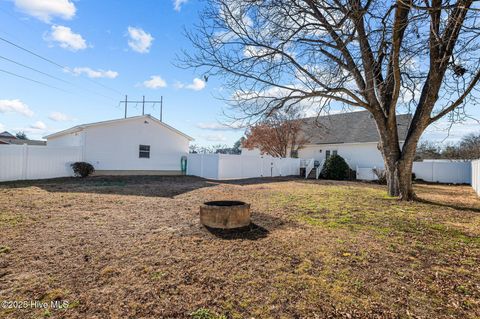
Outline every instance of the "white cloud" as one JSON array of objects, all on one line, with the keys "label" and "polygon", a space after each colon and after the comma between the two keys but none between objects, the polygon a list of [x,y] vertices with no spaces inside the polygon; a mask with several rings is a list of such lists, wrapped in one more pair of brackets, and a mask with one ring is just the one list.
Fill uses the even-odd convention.
[{"label": "white cloud", "polygon": [[128,29],[128,34],[129,38],[128,43],[129,47],[136,52],[141,53],[148,53],[154,39],[152,35],[144,31],[143,29],[129,26]]},{"label": "white cloud", "polygon": [[0,100],[0,113],[17,113],[29,117],[33,116],[34,112],[30,109],[28,105],[17,99],[13,99],[15,100]]},{"label": "white cloud", "polygon": [[99,69],[95,70],[88,67],[76,67],[71,70],[67,70],[76,75],[86,74],[89,78],[107,78],[112,79],[116,78],[119,74],[118,72],[110,70],[105,70]]},{"label": "white cloud", "polygon": [[428,127],[425,131],[422,136],[422,140],[435,141],[433,142],[454,143],[460,141],[463,137],[471,133],[480,133],[480,123],[474,120],[469,120],[459,123],[455,123],[453,124],[447,120],[439,120]]},{"label": "white cloud", "polygon": [[45,123],[41,121],[36,121],[34,124],[30,125],[30,129],[31,128],[35,130],[45,130],[47,127]]},{"label": "white cloud", "polygon": [[53,25],[50,32],[44,37],[46,41],[55,42],[61,47],[68,50],[72,51],[85,50],[88,46],[85,39],[79,34],[72,31],[71,28],[59,25]]},{"label": "white cloud", "polygon": [[198,78],[194,78],[191,84],[187,84],[179,82],[178,82],[174,85],[178,88],[184,88],[192,90],[197,91],[203,90],[206,86],[206,82]]},{"label": "white cloud", "polygon": [[150,77],[150,79],[143,82],[143,85],[148,88],[152,89],[156,89],[163,88],[167,86],[167,84],[165,80],[161,78],[162,77],[158,75],[154,75]]},{"label": "white cloud", "polygon": [[4,130],[6,129],[5,124],[4,126],[1,122],[0,124],[0,132],[6,131]]},{"label": "white cloud", "polygon": [[183,4],[185,4],[189,1],[187,0],[175,0],[173,1],[174,5],[174,10],[176,11],[180,11]]},{"label": "white cloud", "polygon": [[197,127],[201,129],[207,130],[220,131],[237,130],[242,129],[242,125],[236,124],[230,125],[212,122],[201,122],[196,124]]},{"label": "white cloud", "polygon": [[14,2],[16,7],[21,11],[38,19],[44,22],[49,23],[53,17],[57,17],[68,20],[73,18],[76,12],[76,8],[74,4],[69,0],[15,0]]},{"label": "white cloud", "polygon": [[213,142],[225,142],[227,139],[224,134],[220,133],[216,134],[201,135],[202,138],[208,141]]},{"label": "white cloud", "polygon": [[59,112],[51,112],[48,118],[53,121],[60,122],[70,121],[74,119],[73,118],[66,114]]}]

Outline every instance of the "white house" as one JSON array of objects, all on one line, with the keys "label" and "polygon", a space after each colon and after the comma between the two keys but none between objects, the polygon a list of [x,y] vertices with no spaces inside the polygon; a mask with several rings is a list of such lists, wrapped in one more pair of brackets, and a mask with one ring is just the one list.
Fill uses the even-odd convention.
[{"label": "white house", "polygon": [[[298,157],[305,159],[313,158],[321,163],[331,155],[337,154],[343,157],[352,169],[359,167],[364,168],[370,168],[374,167],[383,168],[384,164],[380,150],[378,149],[379,137],[375,122],[368,110],[359,112],[342,113],[302,119],[302,126],[301,131],[307,142],[298,152]],[[411,121],[411,114],[397,115],[398,134],[402,145],[404,141]],[[247,155],[258,155],[260,151],[256,149],[250,150],[242,149],[242,154]]]},{"label": "white house", "polygon": [[109,175],[116,174],[163,174],[181,174],[181,158],[188,154],[189,144],[193,139],[189,136],[149,115],[138,116],[80,125],[46,136],[47,146],[56,147],[76,146],[81,148],[83,161],[91,163],[95,168],[97,174]]}]

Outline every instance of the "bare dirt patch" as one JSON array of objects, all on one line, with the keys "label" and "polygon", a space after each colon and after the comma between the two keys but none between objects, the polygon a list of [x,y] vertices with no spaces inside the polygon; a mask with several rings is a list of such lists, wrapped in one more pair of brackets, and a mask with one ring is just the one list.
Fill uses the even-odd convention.
[{"label": "bare dirt patch", "polygon": [[[68,300],[68,307],[60,310],[35,308],[17,309],[0,308],[0,318],[316,318],[334,317],[357,318],[478,318],[480,313],[480,201],[468,186],[415,185],[422,202],[403,203],[388,197],[383,187],[369,184],[288,179],[267,179],[222,183],[187,177],[100,177],[0,184],[0,301],[34,300],[44,302]],[[202,202],[221,199],[246,201],[252,204],[252,227],[238,232],[209,231],[199,224],[198,207]]]}]

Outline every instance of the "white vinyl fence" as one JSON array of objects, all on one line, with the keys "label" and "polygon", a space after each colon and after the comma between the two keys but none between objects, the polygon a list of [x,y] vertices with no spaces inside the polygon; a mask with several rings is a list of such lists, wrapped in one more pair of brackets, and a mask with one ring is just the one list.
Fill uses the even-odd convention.
[{"label": "white vinyl fence", "polygon": [[413,162],[413,173],[415,173],[416,179],[421,179],[425,181],[439,183],[467,184],[471,183],[471,161],[425,161],[423,162]]},{"label": "white vinyl fence", "polygon": [[215,180],[242,179],[260,177],[268,177],[300,175],[300,159],[288,158],[276,158],[268,156],[224,155],[226,154],[189,154],[187,161],[187,175],[192,175]]},{"label": "white vinyl fence", "polygon": [[374,171],[375,168],[370,168],[356,167],[356,179],[358,180],[371,181],[376,180],[378,179]]},{"label": "white vinyl fence", "polygon": [[472,175],[472,186],[478,195],[480,196],[480,159],[478,160],[476,160],[472,161],[471,165]]},{"label": "white vinyl fence", "polygon": [[82,155],[80,147],[54,147],[42,146],[20,145],[0,145],[0,181],[6,181],[50,178],[72,176],[73,174],[70,164],[77,161],[81,161]]},{"label": "white vinyl fence", "polygon": [[[417,178],[428,182],[460,184],[469,184],[472,182],[471,163],[470,161],[435,161],[416,162],[413,163],[413,172]],[[377,180],[377,175],[373,172],[374,168],[368,168],[356,167],[356,175],[358,180],[364,180],[368,181]]]}]

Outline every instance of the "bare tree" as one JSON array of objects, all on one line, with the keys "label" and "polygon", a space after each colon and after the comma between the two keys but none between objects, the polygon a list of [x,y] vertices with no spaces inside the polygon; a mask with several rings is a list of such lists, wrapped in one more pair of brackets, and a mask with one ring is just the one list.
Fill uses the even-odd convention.
[{"label": "bare tree", "polygon": [[[411,180],[412,163],[419,138],[427,127],[448,114],[451,120],[460,120],[466,116],[464,105],[476,97],[476,86],[480,78],[479,17],[478,3],[473,0],[424,0],[420,1],[406,0],[388,1],[368,0],[207,0],[206,10],[201,14],[201,23],[188,36],[196,48],[195,53],[186,52],[183,60],[188,67],[200,67],[209,75],[221,76],[230,92],[236,118],[253,119],[267,117],[277,109],[285,109],[299,105],[318,105],[319,111],[342,105],[369,110],[375,120],[380,138],[380,146],[386,167],[389,194],[408,200],[414,198]],[[414,115],[404,144],[400,144],[395,114],[408,111]]]},{"label": "bare tree", "polygon": [[15,136],[18,139],[24,140],[28,140],[28,138],[25,132],[24,131],[20,131],[16,133]]},{"label": "bare tree", "polygon": [[423,141],[418,144],[415,156],[415,161],[420,161],[426,159],[441,159],[442,157],[442,148],[438,145],[434,143],[427,141]]},{"label": "bare tree", "polygon": [[460,142],[458,146],[459,151],[461,159],[469,159],[471,160],[476,159],[480,159],[480,134],[471,133],[463,137]]},{"label": "bare tree", "polygon": [[307,140],[302,133],[302,120],[299,118],[300,114],[295,108],[290,108],[289,112],[276,112],[261,122],[251,126],[247,130],[246,135],[246,139],[243,143],[243,147],[250,149],[258,148],[262,152],[277,157],[293,157],[306,144]]}]

